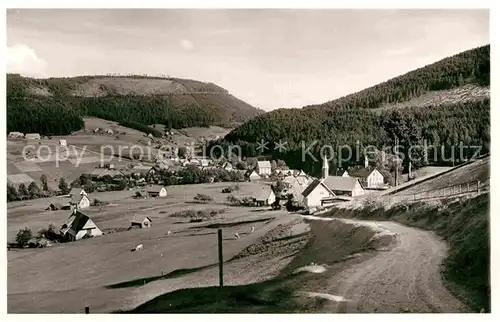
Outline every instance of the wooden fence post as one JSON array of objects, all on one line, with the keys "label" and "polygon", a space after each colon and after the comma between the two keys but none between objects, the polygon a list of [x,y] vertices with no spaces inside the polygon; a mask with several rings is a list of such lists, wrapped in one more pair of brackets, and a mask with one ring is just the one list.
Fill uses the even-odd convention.
[{"label": "wooden fence post", "polygon": [[222,238],[222,229],[218,229],[218,249],[219,269],[219,286],[222,287],[223,287],[223,265]]}]

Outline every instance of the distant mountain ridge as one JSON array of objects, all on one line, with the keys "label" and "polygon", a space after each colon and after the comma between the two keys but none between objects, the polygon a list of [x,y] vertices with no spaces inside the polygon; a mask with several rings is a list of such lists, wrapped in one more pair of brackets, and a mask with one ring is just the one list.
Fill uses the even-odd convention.
[{"label": "distant mountain ridge", "polygon": [[[58,106],[61,114],[78,114],[82,116],[94,116],[120,122],[136,122],[144,125],[162,123],[174,128],[216,125],[230,127],[248,120],[265,112],[233,96],[225,89],[215,84],[186,79],[139,76],[83,76],[68,78],[33,79],[15,74],[7,74],[7,101],[8,131],[43,132],[54,134],[66,132],[68,128],[54,129],[36,126],[37,122],[32,126],[21,120],[15,121],[16,117],[25,117],[27,111],[31,111],[41,116],[37,108],[46,109],[45,116],[56,109],[47,105]],[[76,125],[71,127],[74,131]]]}]

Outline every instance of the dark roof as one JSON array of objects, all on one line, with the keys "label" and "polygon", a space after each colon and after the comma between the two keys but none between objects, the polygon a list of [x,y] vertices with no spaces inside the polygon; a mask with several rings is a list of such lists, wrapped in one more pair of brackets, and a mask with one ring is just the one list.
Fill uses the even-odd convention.
[{"label": "dark roof", "polygon": [[351,191],[354,189],[356,182],[359,182],[359,179],[351,177],[332,176],[328,176],[324,181],[325,184],[330,190],[335,191]]},{"label": "dark roof", "polygon": [[136,215],[132,218],[131,222],[134,223],[141,223],[145,220],[143,219],[148,219],[148,221],[152,222],[152,220],[147,216]]},{"label": "dark roof", "polygon": [[351,169],[347,170],[350,176],[360,178],[366,179],[376,168],[372,167],[367,167],[369,168],[359,168]]},{"label": "dark roof", "polygon": [[67,225],[67,228],[63,229],[63,233],[69,232],[72,235],[76,235],[86,224],[90,219],[88,216],[77,210],[76,211],[72,213],[68,220],[65,224]]},{"label": "dark roof", "polygon": [[306,197],[321,183],[321,180],[317,179],[315,179],[302,193],[303,196]]}]

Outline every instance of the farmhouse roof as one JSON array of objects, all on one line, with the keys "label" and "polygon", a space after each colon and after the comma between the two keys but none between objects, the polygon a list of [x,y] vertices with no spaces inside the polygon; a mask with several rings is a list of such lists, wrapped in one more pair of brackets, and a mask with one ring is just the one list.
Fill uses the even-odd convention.
[{"label": "farmhouse roof", "polygon": [[152,221],[150,218],[150,217],[142,215],[137,215],[133,216],[133,217],[131,221],[133,223],[142,223],[146,218],[149,222],[153,222]]},{"label": "farmhouse roof", "polygon": [[351,169],[347,170],[349,175],[353,177],[361,178],[366,179],[374,170],[378,170],[377,169],[372,167],[367,167],[369,168],[359,168]]},{"label": "farmhouse roof", "polygon": [[320,185],[323,185],[327,190],[333,194],[334,194],[332,190],[324,181],[325,180],[315,179],[310,185],[306,187],[302,193],[302,196],[307,197],[314,189]]},{"label": "farmhouse roof", "polygon": [[359,182],[359,179],[351,177],[332,176],[328,176],[324,181],[325,184],[330,190],[335,191],[352,191],[354,188],[357,182]]},{"label": "farmhouse roof", "polygon": [[321,184],[321,181],[318,179],[314,180],[302,193],[302,194],[305,198],[306,197],[320,184]]},{"label": "farmhouse roof", "polygon": [[[89,222],[90,218],[87,215],[77,210],[73,212],[65,223],[66,227],[61,229],[62,234],[68,233],[72,235],[75,235],[86,226],[87,222]],[[91,221],[90,224],[88,228],[95,228],[95,223],[94,225]]]}]

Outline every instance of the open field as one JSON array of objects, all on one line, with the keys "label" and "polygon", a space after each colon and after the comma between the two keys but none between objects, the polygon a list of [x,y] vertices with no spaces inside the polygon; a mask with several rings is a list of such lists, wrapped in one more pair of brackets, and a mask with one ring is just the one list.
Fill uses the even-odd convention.
[{"label": "open field", "polygon": [[[134,306],[141,304],[134,300],[137,290],[111,289],[105,286],[157,276],[181,269],[207,266],[217,262],[217,244],[216,227],[224,228],[224,257],[228,260],[278,225],[289,223],[297,217],[284,212],[255,208],[231,207],[219,204],[197,204],[189,203],[197,193],[205,193],[221,200],[227,195],[220,192],[228,183],[168,187],[169,195],[165,198],[138,200],[132,198],[134,191],[124,191],[89,194],[89,199],[97,198],[111,203],[103,207],[92,207],[82,210],[105,232],[128,228],[132,216],[143,214],[152,218],[153,227],[112,233],[90,239],[58,245],[43,249],[11,250],[8,254],[9,312],[80,312],[85,304],[91,306],[93,311],[108,312],[128,307],[126,301],[132,301]],[[18,229],[28,226],[34,233],[52,223],[58,228],[68,217],[71,211],[44,211],[51,200],[62,203],[64,197],[8,203],[8,240],[13,240]],[[208,222],[192,223],[186,218],[168,217],[172,213],[182,210],[221,209],[227,211]],[[205,276],[205,284],[217,285],[217,274]],[[144,244],[144,252],[129,251],[139,244]],[[159,295],[158,291],[147,290],[146,297]],[[254,183],[243,183],[243,189],[249,190]],[[240,232],[240,240],[234,240],[234,232]],[[195,285],[203,282],[196,279],[191,281]],[[255,227],[254,233],[249,234],[251,225]],[[205,226],[219,223],[223,226]],[[167,231],[173,232],[169,237]],[[227,225],[223,223],[236,223]]]}]

